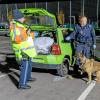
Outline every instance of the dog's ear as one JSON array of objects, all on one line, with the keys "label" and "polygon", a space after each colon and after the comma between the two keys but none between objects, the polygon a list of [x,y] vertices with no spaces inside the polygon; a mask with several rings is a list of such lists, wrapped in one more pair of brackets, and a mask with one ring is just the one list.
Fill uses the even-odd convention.
[{"label": "dog's ear", "polygon": [[84,56],[82,52],[80,53],[81,55],[82,58]]},{"label": "dog's ear", "polygon": [[81,54],[77,53],[75,55],[76,58],[80,57],[80,55]]},{"label": "dog's ear", "polygon": [[84,54],[81,52],[77,54],[77,56],[82,58],[83,56],[84,58]]}]

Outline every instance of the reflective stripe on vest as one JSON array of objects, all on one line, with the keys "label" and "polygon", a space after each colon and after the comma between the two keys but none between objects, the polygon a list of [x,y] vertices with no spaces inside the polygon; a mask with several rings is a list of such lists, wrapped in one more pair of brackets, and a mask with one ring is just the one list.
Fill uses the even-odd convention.
[{"label": "reflective stripe on vest", "polygon": [[[12,29],[14,33],[14,39],[15,43],[20,43],[26,40],[28,37],[27,33],[26,28],[22,27],[19,27],[15,24],[14,24],[10,27],[11,31]],[[20,30],[19,31],[20,34],[17,34],[16,30]]]},{"label": "reflective stripe on vest", "polygon": [[[14,41],[15,41],[15,43],[20,43],[24,41],[28,38],[28,35],[30,35],[34,39],[34,32],[32,31],[32,32],[30,32],[30,34],[27,34],[27,28],[23,26],[23,24],[20,25],[20,24],[17,24],[17,22],[14,22],[10,24],[10,31],[12,31],[14,33]],[[20,31],[17,33],[17,31]],[[18,34],[19,33],[19,34]]]},{"label": "reflective stripe on vest", "polygon": [[[26,48],[23,48],[20,50],[24,50],[22,51],[34,48],[34,46],[30,46]],[[15,52],[19,52],[19,50],[15,50]]]},{"label": "reflective stripe on vest", "polygon": [[33,48],[34,48],[34,46],[30,46],[26,48],[22,48],[21,50],[27,50]]}]

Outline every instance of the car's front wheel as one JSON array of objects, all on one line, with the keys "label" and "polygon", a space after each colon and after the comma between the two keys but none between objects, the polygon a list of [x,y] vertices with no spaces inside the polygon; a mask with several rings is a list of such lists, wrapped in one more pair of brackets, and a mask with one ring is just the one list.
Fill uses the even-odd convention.
[{"label": "car's front wheel", "polygon": [[63,77],[67,75],[68,75],[69,67],[69,59],[68,58],[64,58],[63,62],[59,65],[58,66],[57,70],[57,74]]}]

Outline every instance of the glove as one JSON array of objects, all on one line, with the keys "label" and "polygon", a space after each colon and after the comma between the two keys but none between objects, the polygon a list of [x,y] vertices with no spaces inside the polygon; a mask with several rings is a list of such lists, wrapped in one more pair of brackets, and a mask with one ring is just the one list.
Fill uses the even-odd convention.
[{"label": "glove", "polygon": [[96,47],[96,45],[93,45],[93,49],[97,48]]},{"label": "glove", "polygon": [[69,36],[64,39],[66,40],[70,40],[71,38]]},{"label": "glove", "polygon": [[34,31],[34,35],[36,38],[39,34],[37,31]]}]

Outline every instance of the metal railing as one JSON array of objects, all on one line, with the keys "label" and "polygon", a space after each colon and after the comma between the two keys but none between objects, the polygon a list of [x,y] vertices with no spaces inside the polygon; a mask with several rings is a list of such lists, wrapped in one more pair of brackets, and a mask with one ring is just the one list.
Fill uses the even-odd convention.
[{"label": "metal railing", "polygon": [[[54,11],[56,10],[52,10],[53,13],[59,12],[57,13],[59,13],[60,9],[63,9],[65,14],[65,18],[68,16],[71,16],[69,18],[70,26],[71,28],[72,20],[72,16],[76,16],[73,14],[75,12],[72,10],[73,6],[73,3],[76,3],[72,1],[74,1],[75,0],[70,0],[68,1],[64,1],[65,4],[66,2],[66,8],[62,8],[64,7],[60,5],[63,5],[63,2],[61,1],[55,1],[57,5],[54,5],[57,7],[57,11],[55,12]],[[80,3],[79,7],[80,5],[80,10],[75,11],[78,12],[76,13],[80,12],[82,16],[83,15],[84,16],[86,11],[86,7],[87,3],[86,0],[81,0],[77,1]],[[95,20],[97,24],[97,29],[99,27],[98,22],[99,24],[99,14],[100,10],[99,12],[100,4],[100,0],[95,0],[94,4],[95,3],[96,3],[96,7],[94,7],[96,13],[96,17],[95,15],[96,20]],[[5,4],[6,13],[6,16],[8,16],[9,8],[13,9],[15,9],[19,8],[18,5],[20,4],[11,4],[11,5],[10,7],[10,4]],[[1,21],[2,21],[6,20],[4,19],[5,15],[4,16],[5,13],[2,13],[4,9],[3,10],[4,6],[4,3],[3,5],[1,4],[0,3],[1,12],[0,10],[1,18],[0,17]],[[49,3],[54,3],[52,2],[44,2],[45,6],[45,8],[43,5],[43,9],[44,8],[47,10],[51,9],[52,7],[51,8],[52,4],[50,7]],[[37,8],[39,3],[41,2],[32,2],[34,3],[30,3],[30,5],[33,4],[35,5],[33,7]],[[26,9],[28,7],[27,4],[27,3],[25,3],[23,4]],[[67,3],[68,5],[70,7],[67,7]],[[91,4],[90,2],[90,6],[91,8]],[[78,6],[76,5],[75,5],[76,7]],[[68,8],[70,9],[67,9]],[[67,15],[66,14],[67,12]],[[11,7],[12,6],[12,8]]]}]

